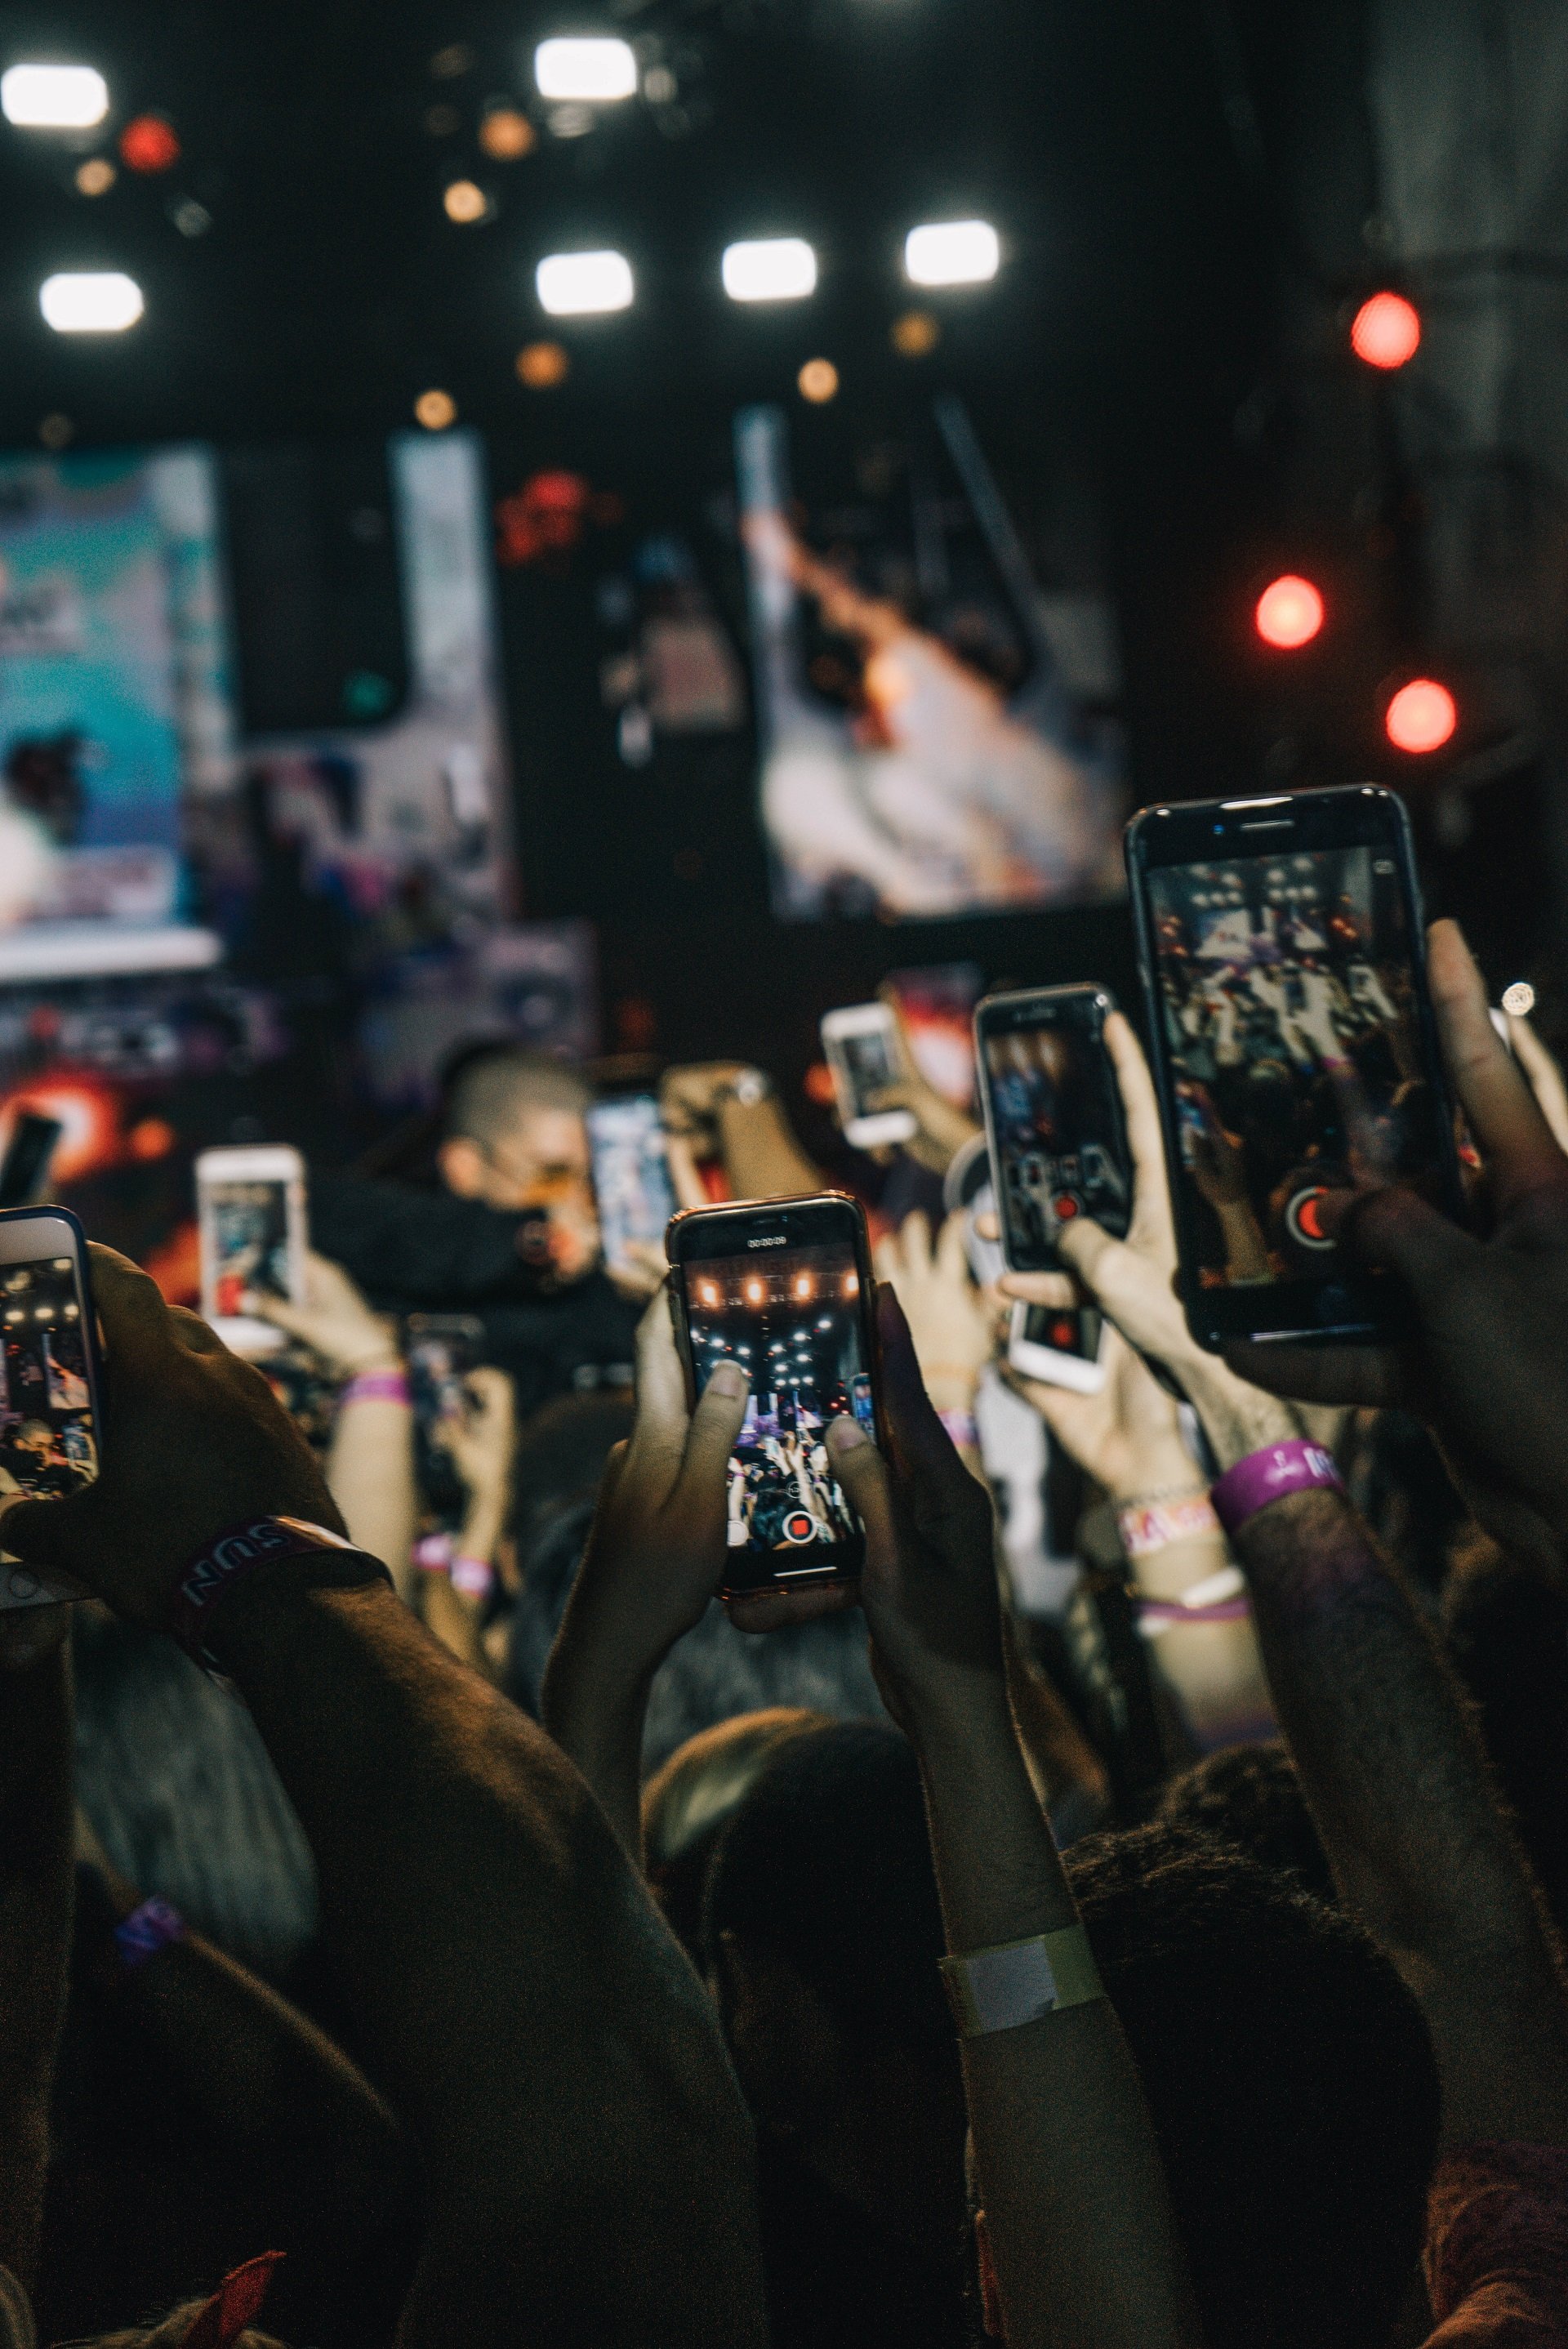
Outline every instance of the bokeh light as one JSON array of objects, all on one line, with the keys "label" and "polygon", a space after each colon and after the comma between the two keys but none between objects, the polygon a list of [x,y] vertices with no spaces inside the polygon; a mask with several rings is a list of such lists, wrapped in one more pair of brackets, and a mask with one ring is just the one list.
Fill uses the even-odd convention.
[{"label": "bokeh light", "polygon": [[418,423],[428,430],[438,431],[449,428],[457,419],[458,410],[456,402],[450,394],[444,389],[433,388],[421,393],[414,403],[414,413]]},{"label": "bokeh light", "polygon": [[119,143],[121,159],[129,170],[151,176],[170,170],[179,159],[181,151],[180,140],[171,126],[160,116],[150,114],[137,117],[125,126]]},{"label": "bokeh light", "polygon": [[1357,312],[1350,332],[1353,352],[1367,365],[1387,371],[1403,367],[1415,354],[1422,338],[1419,315],[1408,298],[1387,290],[1370,296]]},{"label": "bokeh light", "polygon": [[83,160],[74,175],[74,182],[79,194],[94,199],[106,192],[115,184],[118,175],[115,165],[105,157],[96,156]]},{"label": "bokeh light", "polygon": [[835,397],[840,388],[840,375],[832,362],[825,357],[815,357],[805,362],[798,372],[797,384],[801,397],[811,404],[825,404]]},{"label": "bokeh light", "polygon": [[1420,678],[1408,682],[1392,696],[1387,707],[1385,722],[1387,738],[1395,747],[1410,754],[1426,754],[1439,749],[1450,740],[1457,727],[1458,714],[1453,697],[1444,686],[1435,680]]},{"label": "bokeh light", "polygon": [[449,219],[459,224],[469,224],[484,220],[490,210],[489,201],[483,190],[473,180],[460,179],[448,184],[443,194],[443,207]]},{"label": "bokeh light", "polygon": [[570,357],[560,342],[539,340],[526,345],[517,355],[515,368],[519,378],[528,388],[539,390],[552,388],[565,379],[570,371]]},{"label": "bokeh light", "polygon": [[1321,594],[1312,582],[1297,574],[1284,574],[1273,581],[1259,595],[1253,615],[1257,635],[1268,645],[1278,649],[1298,649],[1312,641],[1324,627],[1325,607]]},{"label": "bokeh light", "polygon": [[935,348],[940,339],[940,327],[936,319],[928,312],[916,309],[903,313],[893,323],[890,331],[890,338],[893,348],[900,356],[912,358],[926,356]]},{"label": "bokeh light", "polygon": [[536,143],[536,133],[528,117],[515,107],[495,107],[481,118],[478,134],[479,146],[486,155],[495,160],[513,160],[528,154]]}]

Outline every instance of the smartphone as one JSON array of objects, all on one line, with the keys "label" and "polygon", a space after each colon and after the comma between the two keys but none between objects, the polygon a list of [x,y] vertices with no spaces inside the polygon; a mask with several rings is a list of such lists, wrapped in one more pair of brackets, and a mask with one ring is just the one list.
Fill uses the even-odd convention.
[{"label": "smartphone", "polygon": [[415,1438],[417,1482],[441,1526],[455,1531],[466,1510],[468,1495],[450,1455],[433,1433],[439,1423],[461,1418],[468,1409],[467,1379],[484,1358],[485,1325],[476,1315],[431,1313],[408,1315],[404,1322],[404,1355],[408,1375]]},{"label": "smartphone", "polygon": [[46,1188],[50,1165],[64,1127],[58,1119],[23,1107],[16,1112],[0,1168],[0,1209],[26,1206],[38,1202]]},{"label": "smartphone", "polygon": [[916,1120],[906,1108],[875,1108],[875,1097],[882,1089],[898,1081],[901,1073],[895,1019],[890,1008],[879,1001],[830,1011],[820,1022],[821,1040],[833,1081],[842,1131],[852,1146],[868,1149],[908,1141],[916,1132]]},{"label": "smartphone", "polygon": [[[77,1219],[63,1207],[24,1207],[0,1212],[0,1491],[45,1499],[67,1497],[98,1475],[101,1379],[86,1239]],[[40,1576],[0,1550],[0,1607],[13,1608],[83,1596],[80,1591]]]},{"label": "smartphone", "polygon": [[1235,1337],[1378,1341],[1399,1334],[1398,1285],[1347,1260],[1322,1215],[1329,1195],[1399,1181],[1460,1221],[1463,1216],[1454,1126],[1426,983],[1425,933],[1407,813],[1396,793],[1367,784],[1234,802],[1196,802],[1144,810],[1127,829],[1126,855],[1178,1237],[1181,1294],[1193,1337],[1212,1350]]},{"label": "smartphone", "polygon": [[677,1205],[669,1169],[658,1102],[649,1093],[594,1102],[585,1114],[604,1258],[612,1270],[627,1262],[631,1244],[659,1244]]},{"label": "smartphone", "polygon": [[1101,1391],[1107,1375],[1099,1359],[1103,1329],[1101,1316],[1092,1309],[1051,1309],[1017,1302],[1014,1306],[1009,1328],[1008,1361],[1024,1376],[1089,1393]]},{"label": "smartphone", "polygon": [[1115,1003],[1105,988],[1081,984],[989,996],[975,1009],[975,1032],[985,1118],[1006,1263],[1014,1272],[1058,1269],[1056,1237],[1062,1224],[1086,1212],[1119,1238],[1128,1229],[1131,1195],[1130,1164],[1119,1086],[1103,1039],[1104,1021]]},{"label": "smartphone", "polygon": [[286,1144],[210,1149],[196,1159],[201,1313],[232,1350],[250,1357],[269,1353],[287,1343],[283,1331],[243,1311],[244,1294],[257,1291],[300,1303],[304,1299],[306,1236],[304,1163],[298,1152]]},{"label": "smartphone", "polygon": [[716,1364],[727,1358],[740,1361],[752,1381],[745,1422],[728,1466],[727,1595],[855,1578],[863,1559],[863,1534],[831,1472],[824,1438],[830,1420],[851,1413],[874,1442],[885,1442],[878,1397],[873,1279],[864,1211],[847,1195],[830,1192],[811,1196],[686,1210],[672,1221],[665,1240],[671,1264],[670,1305],[694,1406]]}]

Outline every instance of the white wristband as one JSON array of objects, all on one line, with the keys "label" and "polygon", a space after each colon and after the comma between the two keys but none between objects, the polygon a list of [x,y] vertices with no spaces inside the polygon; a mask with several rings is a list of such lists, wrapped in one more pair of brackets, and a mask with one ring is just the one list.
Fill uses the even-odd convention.
[{"label": "white wristband", "polygon": [[1023,2026],[1054,2012],[1105,1996],[1087,1936],[1080,1926],[1077,1925],[940,1961],[950,2003],[962,2036],[974,2037]]}]

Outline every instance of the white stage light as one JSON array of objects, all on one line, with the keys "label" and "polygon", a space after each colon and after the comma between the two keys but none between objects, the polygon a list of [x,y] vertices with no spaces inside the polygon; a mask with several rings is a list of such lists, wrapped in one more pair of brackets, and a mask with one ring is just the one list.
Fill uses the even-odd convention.
[{"label": "white stage light", "polygon": [[142,293],[134,280],[123,273],[57,273],[45,281],[39,291],[39,305],[46,323],[58,333],[119,332],[135,324],[145,313]]},{"label": "white stage light", "polygon": [[817,282],[817,259],[810,245],[798,237],[736,243],[726,248],[722,257],[722,278],[725,290],[731,299],[742,302],[759,302],[803,298],[814,292]]},{"label": "white stage light", "polygon": [[541,261],[536,270],[536,289],[543,310],[556,316],[620,311],[632,305],[634,289],[632,269],[626,258],[615,250],[552,254]]},{"label": "white stage light", "polygon": [[906,238],[904,256],[905,273],[912,283],[929,287],[986,282],[995,275],[999,264],[999,241],[995,228],[984,221],[973,220],[921,225],[912,230]]},{"label": "white stage light", "polygon": [[611,37],[552,38],[538,45],[534,54],[535,82],[541,96],[550,100],[602,103],[620,101],[636,94],[638,76],[634,54],[626,41]]},{"label": "white stage light", "polygon": [[92,127],[103,119],[108,109],[108,91],[102,75],[90,67],[61,64],[17,64],[0,75],[0,109],[14,126],[69,129]]}]

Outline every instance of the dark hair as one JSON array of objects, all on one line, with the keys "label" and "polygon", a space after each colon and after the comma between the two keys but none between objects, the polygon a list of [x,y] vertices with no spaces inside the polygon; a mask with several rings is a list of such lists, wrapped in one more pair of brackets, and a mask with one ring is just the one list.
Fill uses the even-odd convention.
[{"label": "dark hair", "polygon": [[953,2033],[938,1971],[944,1939],[918,1767],[907,1741],[886,1723],[843,1723],[789,1739],[770,1758],[719,1839],[708,1872],[705,1934],[710,1955],[725,1932],[783,1956],[820,1997],[847,2034],[924,2050],[951,2050]]},{"label": "dark hair", "polygon": [[1209,2349],[1368,2349],[1386,2341],[1418,2260],[1440,2106],[1436,2066],[1422,2016],[1389,1962],[1353,1920],[1232,1849],[1155,1824],[1080,1842],[1066,1863],[1106,1988],[1124,2026],[1148,2096]]},{"label": "dark hair", "polygon": [[570,1063],[539,1051],[494,1040],[470,1048],[446,1065],[441,1082],[445,1133],[490,1145],[507,1133],[526,1108],[542,1106],[583,1113],[593,1100],[592,1087]]},{"label": "dark hair", "polygon": [[645,1871],[668,1923],[699,1967],[702,1961],[703,1915],[709,1862],[720,1835],[779,1745],[791,1737],[833,1725],[823,1714],[803,1708],[778,1706],[739,1713],[686,1739],[648,1781],[643,1791],[642,1816]]},{"label": "dark hair", "polygon": [[1292,1874],[1309,1891],[1332,1904],[1337,1898],[1332,1873],[1305,1798],[1295,1767],[1282,1743],[1222,1747],[1167,1782],[1154,1815],[1164,1825],[1206,1837],[1236,1849],[1263,1866]]},{"label": "dark hair", "polygon": [[1568,1808],[1562,1793],[1568,1777],[1568,1598],[1478,1538],[1464,1567],[1452,1577],[1445,1599],[1446,1630],[1454,1661],[1480,1713],[1481,1734],[1516,1819],[1521,1837],[1560,1930],[1568,1930]]}]

